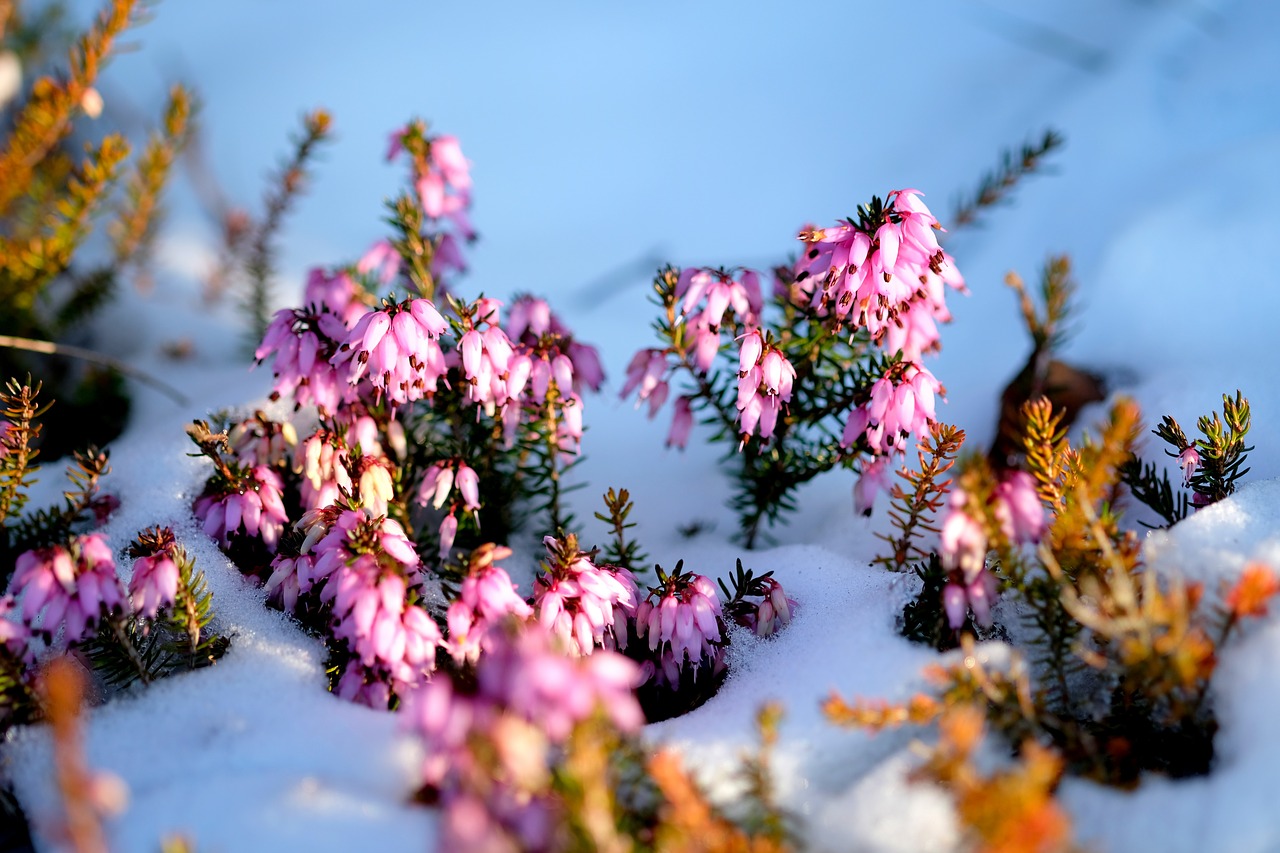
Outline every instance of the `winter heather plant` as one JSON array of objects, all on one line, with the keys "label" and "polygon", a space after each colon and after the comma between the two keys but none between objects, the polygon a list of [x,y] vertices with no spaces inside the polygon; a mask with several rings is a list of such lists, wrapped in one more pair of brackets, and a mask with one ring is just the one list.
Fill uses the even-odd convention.
[{"label": "winter heather plant", "polygon": [[126,554],[134,561],[127,589],[117,575],[117,556],[98,529],[118,505],[117,498],[100,492],[99,481],[109,470],[108,453],[94,449],[76,455],[66,474],[72,487],[64,493],[64,504],[23,514],[29,488],[38,469],[34,444],[40,433],[39,387],[11,380],[0,397],[4,407],[0,424],[0,538],[7,591],[0,598],[0,729],[42,717],[44,710],[38,696],[38,662],[72,651],[80,653],[114,688],[140,681],[145,685],[169,673],[208,666],[225,652],[230,642],[215,631],[211,597],[203,577],[170,529],[157,527],[141,532]]},{"label": "winter heather plant", "polygon": [[[1025,470],[999,470],[981,455],[962,458],[955,481],[939,479],[951,466],[937,461],[959,449],[957,443],[922,443],[921,470],[907,477],[914,489],[895,488],[895,502],[923,519],[913,527],[900,523],[904,543],[926,528],[948,492],[938,530],[937,547],[915,566],[925,585],[903,615],[906,635],[944,648],[961,645],[964,658],[929,673],[936,688],[901,705],[830,699],[827,716],[838,724],[870,727],[939,721],[940,740],[926,761],[924,775],[943,783],[956,797],[960,818],[984,849],[1069,849],[1069,824],[1051,796],[1064,770],[1116,785],[1135,785],[1144,771],[1183,776],[1209,772],[1216,724],[1208,696],[1219,650],[1252,618],[1265,614],[1280,580],[1260,563],[1248,566],[1234,585],[1218,590],[1211,607],[1200,585],[1161,579],[1144,565],[1136,533],[1122,528],[1122,472],[1141,470],[1134,454],[1140,419],[1136,404],[1116,401],[1098,436],[1073,446],[1047,398],[1023,406]],[[1180,459],[1197,490],[1231,485],[1242,471],[1248,403],[1238,396],[1225,399],[1226,427],[1215,416],[1202,418],[1203,447],[1212,449],[1212,474],[1202,474]],[[1022,749],[1022,763],[1004,775],[984,778],[970,757],[983,729],[982,719]],[[974,640],[995,637],[1011,640],[988,666],[978,662]],[[1191,445],[1168,417],[1156,431],[1183,454]],[[999,791],[1002,799],[1033,811],[1020,816],[984,808],[982,802]],[[1011,835],[1024,834],[1023,846],[1000,847]],[[894,553],[914,555],[911,544]]]},{"label": "winter heather plant", "polygon": [[829,228],[807,228],[799,233],[805,251],[795,263],[774,269],[772,292],[766,304],[757,271],[739,268],[665,268],[653,282],[661,314],[654,327],[663,346],[641,350],[629,364],[622,397],[634,394],[653,418],[677,386],[668,445],[684,448],[696,417],[713,429],[712,439],[733,445],[724,459],[736,478],[732,507],[739,513],[742,541],[753,548],[764,528],[795,507],[796,488],[819,474],[839,466],[859,473],[854,502],[858,512],[868,512],[877,487],[885,481],[889,459],[906,451],[909,438],[935,422],[935,401],[943,387],[922,362],[925,355],[939,348],[938,324],[951,319],[945,303],[946,287],[964,290],[964,282],[950,256],[938,244],[940,226],[915,189],[905,189],[859,207],[858,215]]},{"label": "winter heather plant", "polygon": [[[393,234],[348,268],[311,271],[301,307],[282,309],[270,321],[254,356],[270,366],[277,412],[194,421],[187,433],[212,470],[191,508],[207,532],[246,573],[262,581],[270,600],[325,640],[331,689],[345,698],[381,709],[405,709],[406,722],[428,745],[431,757],[423,773],[424,795],[444,806],[441,849],[562,849],[570,836],[585,850],[596,832],[615,837],[638,816],[609,793],[573,780],[582,772],[597,787],[621,771],[598,763],[627,742],[628,772],[653,804],[661,801],[632,737],[643,721],[674,715],[706,700],[724,679],[728,619],[766,637],[788,623],[793,605],[771,573],[758,577],[740,567],[723,604],[714,580],[693,571],[656,569],[658,584],[643,592],[635,579],[645,558],[631,535],[629,492],[609,489],[599,518],[610,527],[607,549],[585,548],[563,498],[582,447],[584,396],[600,388],[605,378],[595,347],[577,340],[545,300],[526,294],[507,301],[463,293],[464,248],[475,240],[468,216],[472,189],[469,166],[457,140],[412,122],[392,135],[388,158],[407,162],[410,185],[388,204]],[[546,555],[528,596],[521,595],[508,570],[514,540],[541,536]],[[638,849],[664,849],[661,812],[650,814]]]}]

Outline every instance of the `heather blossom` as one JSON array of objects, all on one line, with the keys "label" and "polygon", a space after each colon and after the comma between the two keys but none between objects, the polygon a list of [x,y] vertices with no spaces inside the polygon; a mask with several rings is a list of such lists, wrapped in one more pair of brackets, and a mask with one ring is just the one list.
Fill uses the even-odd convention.
[{"label": "heather blossom", "polygon": [[21,593],[21,619],[31,631],[40,631],[50,638],[63,627],[63,644],[71,644],[91,636],[98,622],[124,606],[124,593],[116,573],[114,555],[102,534],[92,533],[73,537],[67,544],[26,551],[18,556],[9,590],[15,594]]},{"label": "heather blossom", "polygon": [[715,672],[723,668],[722,649],[723,627],[721,621],[722,609],[714,583],[704,576],[691,573],[681,573],[682,562],[669,577],[659,571],[660,586],[650,590],[649,596],[638,604],[635,616],[637,634],[641,639],[648,638],[649,650],[657,656],[653,675],[658,682],[674,687],[680,683],[681,673],[686,666],[692,667],[695,678],[704,662]]},{"label": "heather blossom", "polygon": [[172,605],[176,599],[180,576],[177,560],[181,557],[181,546],[177,545],[171,529],[156,527],[139,534],[137,542],[130,546],[128,553],[134,559],[132,576],[129,583],[129,593],[132,600],[134,612],[143,617],[153,619],[159,611]]},{"label": "heather blossom", "polygon": [[[605,376],[596,347],[576,341],[571,332],[551,309],[545,300],[527,294],[515,297],[509,309],[505,329],[509,339],[518,352],[525,346],[529,352],[538,349],[543,339],[549,337],[556,352],[567,357],[572,378],[572,390],[580,394],[585,388],[597,392],[604,382]],[[558,382],[561,393],[568,394],[570,390],[568,383]],[[512,397],[519,392],[513,390]]]},{"label": "heather blossom", "polygon": [[228,431],[228,442],[232,451],[241,463],[250,466],[261,465],[276,466],[284,462],[297,444],[297,435],[293,425],[290,421],[279,422],[269,419],[263,411],[258,411],[251,417],[236,423]]},{"label": "heather blossom", "polygon": [[320,428],[296,447],[295,465],[301,471],[300,494],[303,510],[321,509],[336,502],[345,494],[350,495],[354,488],[348,469],[349,457],[346,444],[342,437],[331,431]]},{"label": "heather blossom", "polygon": [[681,449],[686,448],[693,425],[693,419],[692,406],[693,398],[687,395],[682,395],[675,401],[672,421],[666,442],[668,447],[674,446]]},{"label": "heather blossom", "polygon": [[422,212],[437,223],[447,219],[451,221],[463,239],[470,241],[476,237],[466,212],[471,202],[470,194],[472,185],[469,170],[469,163],[463,155],[457,138],[449,135],[427,136],[423,122],[417,121],[391,133],[386,159],[392,160],[402,151],[408,151],[412,160],[413,183]]},{"label": "heather blossom", "polygon": [[668,381],[664,378],[668,370],[667,350],[651,348],[638,351],[631,360],[626,371],[627,378],[620,393],[621,399],[626,399],[634,391],[638,391],[637,400],[637,407],[646,400],[649,404],[648,417],[654,417],[665,401],[669,391]]},{"label": "heather blossom", "polygon": [[994,512],[1003,533],[1011,544],[1038,543],[1046,528],[1047,522],[1043,504],[1037,492],[1033,477],[1025,471],[1010,471],[997,485],[993,496]]},{"label": "heather blossom", "polygon": [[[874,199],[870,210],[862,209],[859,221],[850,220],[828,229],[806,228],[798,237],[810,246],[795,268],[795,279],[809,299],[810,306],[836,318],[867,329],[874,340],[893,335],[906,358],[914,358],[936,344],[936,321],[949,319],[942,297],[943,284],[962,290],[965,285],[950,256],[940,248],[934,232],[941,229],[915,189],[891,191],[883,205]],[[925,312],[927,320],[908,321],[904,318],[917,311]],[[914,334],[893,333],[893,328],[910,329]],[[884,347],[889,353],[897,350],[892,346]]]},{"label": "heather blossom", "polygon": [[744,441],[758,429],[761,439],[768,439],[773,435],[779,414],[783,406],[790,401],[796,372],[781,350],[763,338],[759,330],[750,330],[743,338],[740,352],[737,403],[740,430]]},{"label": "heather blossom", "polygon": [[626,649],[629,618],[635,614],[639,596],[635,580],[629,571],[619,567],[594,565],[590,554],[579,549],[577,537],[568,533],[563,539],[548,536],[543,539],[547,554],[543,573],[534,582],[534,603],[538,620],[545,630],[557,637],[572,654],[590,655],[598,647]]},{"label": "heather blossom", "polygon": [[[388,682],[398,695],[423,680],[435,669],[436,651],[442,641],[438,627],[423,608],[409,601],[410,582],[405,578],[415,577],[420,561],[413,546],[398,523],[362,509],[340,511],[325,534],[310,548],[315,560],[309,565],[297,560],[292,567],[300,587],[323,582],[319,601],[332,605],[330,630],[335,639],[344,640],[362,674],[345,676],[349,695],[362,697],[366,701],[376,701],[377,693],[355,689],[366,681],[365,676]],[[281,573],[280,587],[288,578],[288,568]]]},{"label": "heather blossom", "polygon": [[324,414],[332,414],[353,397],[354,392],[331,362],[347,334],[347,328],[339,316],[325,309],[313,306],[303,309],[283,309],[275,314],[254,354],[257,364],[274,355],[272,400],[287,396],[293,398],[296,408],[306,405],[314,405]]},{"label": "heather blossom", "polygon": [[1194,475],[1201,465],[1201,457],[1198,451],[1194,445],[1189,445],[1177,456],[1177,464],[1182,468],[1184,479],[1184,486],[1189,486]]},{"label": "heather blossom", "polygon": [[511,549],[486,543],[471,554],[466,577],[462,581],[457,599],[449,606],[446,619],[449,630],[449,638],[446,646],[456,661],[477,660],[482,649],[488,649],[492,645],[491,634],[510,618],[525,620],[533,614],[532,608],[518,593],[508,574],[496,561],[511,556]]},{"label": "heather blossom", "polygon": [[241,535],[260,539],[269,551],[273,552],[288,520],[283,501],[284,483],[279,473],[266,465],[259,465],[242,472],[227,471],[233,475],[231,480],[225,479],[220,488],[212,482],[207,492],[195,500],[193,510],[203,525],[204,531],[224,548],[229,546],[233,535]]},{"label": "heather blossom", "polygon": [[444,354],[436,340],[448,329],[447,323],[429,300],[418,298],[397,303],[386,300],[381,309],[370,311],[358,320],[330,361],[343,372],[347,382],[355,386],[366,374],[377,396],[385,395],[393,405],[404,404],[435,393],[439,382],[447,371]]},{"label": "heather blossom", "polygon": [[869,402],[852,410],[846,422],[840,446],[852,447],[864,436],[874,455],[905,452],[908,437],[927,428],[936,418],[935,399],[942,391],[941,385],[928,369],[916,364],[903,362],[893,366],[879,379],[871,385]]}]

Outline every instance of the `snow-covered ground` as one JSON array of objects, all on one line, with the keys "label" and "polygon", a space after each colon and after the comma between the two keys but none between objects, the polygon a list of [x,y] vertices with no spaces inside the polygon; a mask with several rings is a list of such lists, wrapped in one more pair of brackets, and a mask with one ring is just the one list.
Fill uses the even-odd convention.
[{"label": "snow-covered ground", "polygon": [[[1186,423],[1239,387],[1253,403],[1253,472],[1240,494],[1149,540],[1149,556],[1161,567],[1213,582],[1255,557],[1280,570],[1280,381],[1271,336],[1280,299],[1272,257],[1280,225],[1280,8],[1258,0],[920,2],[816,8],[781,3],[511,4],[480,16],[472,5],[389,4],[358,16],[348,4],[231,2],[164,6],[140,36],[147,49],[116,61],[103,93],[152,103],[176,71],[202,86],[209,161],[241,204],[255,204],[263,176],[301,109],[322,103],[334,110],[339,136],[285,235],[286,300],[297,298],[305,266],[350,261],[379,235],[380,205],[400,176],[380,162],[386,132],[416,114],[459,136],[475,170],[479,243],[468,286],[501,297],[526,289],[547,295],[584,339],[598,342],[615,380],[633,350],[649,341],[645,281],[656,263],[765,265],[788,254],[802,222],[831,223],[877,192],[918,186],[945,224],[950,201],[995,163],[1000,150],[1056,127],[1068,146],[977,229],[956,233],[948,244],[973,293],[957,299],[934,370],[950,392],[941,413],[983,447],[992,434],[999,391],[1027,354],[1005,270],[1033,279],[1048,253],[1071,253],[1082,296],[1067,359],[1102,371],[1154,421],[1167,411]],[[154,850],[160,837],[181,831],[207,850],[424,850],[432,838],[432,812],[408,805],[418,754],[393,717],[342,702],[325,693],[319,646],[270,609],[189,519],[187,507],[205,472],[187,453],[183,424],[217,407],[257,405],[268,391],[269,373],[245,371],[235,311],[201,306],[195,280],[208,263],[212,234],[180,196],[153,297],[124,296],[101,320],[104,346],[183,389],[196,402],[185,408],[139,386],[133,425],[115,447],[109,487],[124,499],[107,530],[118,547],[147,524],[172,523],[207,575],[234,648],[214,669],[169,680],[94,710],[87,737],[90,764],[117,773],[130,787],[130,808],[109,826],[116,850]],[[645,732],[684,750],[715,793],[731,796],[730,769],[751,740],[754,709],[771,697],[785,702],[779,781],[814,850],[950,850],[958,838],[945,796],[908,782],[910,732],[871,736],[826,725],[817,705],[834,687],[845,695],[903,697],[934,655],[897,637],[892,622],[906,592],[897,579],[869,566],[885,517],[854,518],[847,475],[815,481],[775,548],[745,555],[749,568],[772,570],[801,605],[793,625],[771,642],[736,638],[732,679],[704,708]],[[1127,794],[1072,780],[1062,788],[1079,834],[1099,850],[1280,850],[1280,820],[1271,804],[1280,779],[1280,620],[1271,617],[1223,652],[1213,697],[1221,726],[1213,774],[1186,782],[1151,779]],[[587,518],[608,485],[632,490],[642,542],[655,560],[724,575],[738,556],[715,447],[663,452],[665,428],[616,401],[615,392],[590,400],[578,516]],[[4,756],[37,831],[54,803],[45,733],[18,731]],[[182,336],[195,341],[195,359],[169,362],[160,347]],[[690,541],[675,528],[698,519],[714,529]]]}]

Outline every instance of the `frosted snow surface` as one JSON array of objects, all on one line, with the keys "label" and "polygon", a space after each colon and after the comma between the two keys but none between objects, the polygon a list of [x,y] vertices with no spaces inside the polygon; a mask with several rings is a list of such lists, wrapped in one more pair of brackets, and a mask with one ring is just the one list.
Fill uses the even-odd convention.
[{"label": "frosted snow surface", "polygon": [[[643,284],[656,263],[765,265],[789,253],[797,226],[844,217],[873,193],[919,186],[940,218],[1002,150],[1053,125],[1069,139],[1050,176],[1034,178],[978,229],[956,233],[948,246],[971,284],[932,368],[950,390],[941,417],[964,427],[977,447],[990,438],[999,390],[1027,352],[1002,275],[1012,267],[1032,281],[1049,252],[1073,255],[1082,299],[1067,358],[1102,371],[1154,420],[1167,411],[1186,423],[1239,386],[1254,403],[1254,473],[1240,494],[1149,540],[1149,557],[1163,569],[1217,584],[1256,558],[1280,570],[1280,417],[1273,329],[1280,298],[1272,253],[1280,230],[1280,8],[1268,3],[1195,0],[1156,2],[928,2],[800,11],[786,4],[510,5],[481,22],[466,3],[438,10],[401,2],[385,16],[342,17],[322,4],[230,2],[163,7],[141,36],[147,48],[114,64],[103,94],[147,103],[176,69],[202,84],[210,161],[239,203],[253,204],[265,169],[300,109],[321,102],[334,110],[340,136],[285,235],[286,301],[300,292],[304,267],[350,260],[378,235],[379,207],[400,176],[378,162],[385,132],[416,112],[459,138],[475,166],[479,243],[467,286],[500,297],[524,289],[545,293],[583,338],[601,343],[606,367],[618,378],[631,352],[648,341]],[[132,428],[114,448],[110,488],[124,500],[107,531],[117,548],[147,524],[172,523],[207,575],[233,650],[214,669],[172,679],[95,709],[87,730],[89,761],[126,781],[132,802],[108,827],[115,850],[151,851],[167,833],[185,832],[205,851],[430,849],[433,813],[406,804],[419,754],[391,717],[337,701],[324,691],[321,649],[262,601],[190,521],[187,507],[204,473],[186,453],[183,424],[217,407],[261,405],[270,375],[245,372],[234,311],[201,307],[193,283],[210,262],[211,233],[180,186],[156,296],[125,295],[100,323],[104,347],[182,388],[196,403],[182,408],[140,386]],[[649,728],[647,738],[679,747],[718,798],[734,796],[733,768],[763,700],[785,702],[778,780],[815,850],[952,851],[959,838],[948,803],[939,790],[908,784],[911,731],[870,736],[826,725],[817,704],[830,693],[904,698],[936,655],[897,638],[892,621],[908,590],[870,565],[885,518],[853,519],[847,477],[832,475],[804,489],[799,514],[776,535],[778,547],[745,555],[749,568],[774,571],[800,605],[794,624],[771,642],[735,637],[733,677],[703,709]],[[1097,850],[1280,850],[1274,792],[1280,784],[1280,622],[1270,617],[1223,653],[1213,697],[1221,725],[1214,773],[1188,782],[1151,778],[1128,794],[1069,780],[1062,789],[1080,835]],[[723,576],[738,556],[714,448],[663,453],[665,429],[607,397],[590,400],[579,517],[588,517],[606,486],[627,486],[638,504],[639,535],[655,560]],[[3,755],[38,834],[55,806],[45,731],[17,731]],[[195,343],[194,360],[165,361],[159,347],[182,337]],[[695,518],[713,529],[688,542],[673,531]]]}]

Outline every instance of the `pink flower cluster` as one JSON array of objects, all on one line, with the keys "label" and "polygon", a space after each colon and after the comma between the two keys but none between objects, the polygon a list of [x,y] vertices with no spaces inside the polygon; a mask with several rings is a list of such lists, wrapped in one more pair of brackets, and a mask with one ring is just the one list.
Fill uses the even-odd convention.
[{"label": "pink flower cluster", "polygon": [[680,300],[680,314],[692,336],[693,365],[704,373],[710,369],[719,350],[721,342],[721,328],[730,309],[738,322],[749,327],[759,325],[763,303],[758,273],[744,269],[734,272],[704,268],[687,268],[682,271],[677,283],[675,296]]},{"label": "pink flower cluster", "polygon": [[659,588],[651,590],[650,595],[637,606],[635,617],[637,636],[648,639],[649,650],[656,655],[653,675],[659,683],[675,687],[679,685],[682,671],[686,665],[693,667],[695,678],[704,662],[715,672],[723,667],[722,655],[723,627],[721,621],[722,610],[715,584],[704,576],[691,573],[681,574],[678,566],[676,572]]},{"label": "pink flower cluster", "polygon": [[210,492],[196,499],[193,508],[206,533],[224,547],[228,547],[233,534],[260,539],[273,554],[288,518],[283,502],[284,485],[280,474],[265,465],[258,465],[245,472],[238,483],[225,485],[223,490]]},{"label": "pink flower cluster", "polygon": [[773,435],[782,406],[790,401],[796,372],[781,350],[766,339],[759,329],[752,329],[742,336],[739,363],[737,406],[739,413],[739,425],[744,443],[758,428],[761,439],[768,439]]},{"label": "pink flower cluster", "polygon": [[[412,156],[413,182],[422,212],[433,221],[436,233],[431,237],[434,247],[431,262],[431,274],[438,277],[450,269],[463,270],[466,266],[458,239],[471,242],[476,236],[467,214],[471,201],[472,182],[469,171],[469,163],[463,155],[457,138],[449,135],[426,136],[424,126],[418,121],[391,133],[387,155],[389,161],[408,148]],[[441,227],[446,220],[456,229],[458,236]]]},{"label": "pink flower cluster", "polygon": [[272,398],[291,397],[297,406],[314,405],[323,414],[331,414],[355,395],[335,365],[331,363],[347,333],[347,328],[340,316],[312,303],[308,308],[281,310],[274,316],[254,354],[257,364],[274,355],[273,371],[274,379]]},{"label": "pink flower cluster", "polygon": [[355,385],[367,374],[376,399],[384,395],[394,405],[404,404],[434,394],[440,380],[447,371],[446,359],[437,339],[448,330],[448,324],[428,299],[417,298],[398,303],[386,301],[382,308],[365,313],[346,334],[338,350],[330,360],[348,384]]},{"label": "pink flower cluster", "polygon": [[21,592],[20,618],[27,631],[5,630],[12,640],[29,632],[41,632],[51,641],[60,628],[64,629],[61,641],[63,647],[91,636],[99,621],[125,606],[124,592],[117,576],[114,555],[101,533],[74,536],[66,546],[54,546],[23,552],[17,559],[7,599],[11,601]]},{"label": "pink flower cluster", "polygon": [[543,572],[534,582],[534,601],[539,623],[553,636],[557,637],[572,654],[590,655],[597,647],[626,649],[628,633],[628,620],[635,615],[639,596],[634,577],[624,568],[594,565],[587,552],[579,551],[577,538],[571,534],[562,539],[549,536],[543,538],[548,557]]},{"label": "pink flower cluster", "polygon": [[941,385],[928,369],[910,362],[905,362],[891,366],[886,374],[871,385],[869,402],[852,410],[846,423],[841,441],[843,447],[851,447],[864,437],[873,454],[882,455],[905,452],[911,435],[926,429],[936,418],[935,399],[942,391]]},{"label": "pink flower cluster", "polygon": [[135,557],[132,576],[129,583],[129,590],[134,610],[137,614],[146,618],[155,618],[160,610],[171,606],[176,599],[181,570],[176,562],[180,548],[174,540],[172,531],[167,528],[155,528],[140,535],[139,540],[149,546],[142,549],[130,548],[130,554]]},{"label": "pink flower cluster", "polygon": [[564,743],[575,726],[601,710],[624,732],[637,732],[645,720],[632,692],[640,678],[636,663],[606,650],[583,658],[566,657],[534,623],[495,632],[493,646],[476,662],[474,686],[466,690],[441,673],[408,696],[403,714],[407,724],[424,742],[427,757],[423,771],[427,783],[439,791],[444,811],[437,846],[443,850],[551,850],[554,800],[548,796],[552,747]]},{"label": "pink flower cluster", "polygon": [[665,349],[649,348],[638,351],[632,358],[626,370],[626,379],[619,398],[625,399],[637,391],[637,406],[646,401],[649,405],[648,417],[654,418],[669,394],[669,384],[666,378],[669,368],[667,353]]},{"label": "pink flower cluster", "polygon": [[918,190],[906,189],[890,192],[878,221],[848,222],[826,229],[806,229],[799,238],[811,246],[796,266],[795,277],[811,307],[859,327],[865,327],[887,353],[902,352],[905,359],[914,360],[937,345],[937,323],[951,319],[944,301],[945,284],[961,290],[965,284],[949,255],[939,247],[935,231],[941,228],[921,199]]},{"label": "pink flower cluster", "polygon": [[754,611],[746,615],[745,626],[760,637],[767,637],[779,631],[790,622],[795,602],[787,597],[782,585],[772,577],[763,580],[764,593]]},{"label": "pink flower cluster", "polygon": [[510,548],[486,545],[473,552],[467,574],[460,585],[459,596],[448,608],[447,615],[449,638],[445,645],[456,662],[470,661],[474,663],[482,651],[488,651],[494,643],[494,636],[512,619],[524,621],[533,614],[532,608],[518,593],[508,574],[496,561],[511,556]]},{"label": "pink flower cluster", "polygon": [[[597,392],[602,387],[605,377],[597,349],[574,339],[573,334],[550,308],[546,300],[526,294],[514,298],[509,310],[506,330],[509,338],[518,352],[522,345],[536,350],[547,337],[552,347],[543,357],[565,355],[568,359],[572,369],[572,392],[580,395],[585,388]],[[569,385],[558,383],[561,394],[568,394]]]},{"label": "pink flower cluster", "polygon": [[408,603],[409,577],[416,577],[420,559],[398,523],[362,510],[341,510],[327,532],[323,532],[324,513],[308,519],[312,527],[307,537],[317,539],[311,547],[304,541],[303,554],[310,550],[311,559],[283,558],[277,561],[268,588],[271,593],[294,584],[303,593],[323,581],[318,600],[332,606],[330,630],[335,639],[344,641],[354,657],[339,686],[343,695],[376,704],[383,699],[382,687],[367,692],[365,684],[383,685],[400,695],[424,680],[435,669],[436,649],[443,641],[437,625],[421,607]]},{"label": "pink flower cluster", "polygon": [[[949,577],[944,593],[944,605],[951,628],[959,628],[964,622],[967,609],[972,611],[979,625],[990,626],[990,608],[996,592],[995,580],[984,567],[989,546],[987,532],[982,521],[974,517],[969,507],[971,496],[957,488],[949,497],[947,514],[940,529],[939,557]],[[1011,471],[993,490],[990,507],[1005,543],[1010,547],[1038,542],[1044,533],[1047,523],[1043,505],[1036,491],[1034,479],[1024,471]]]}]

